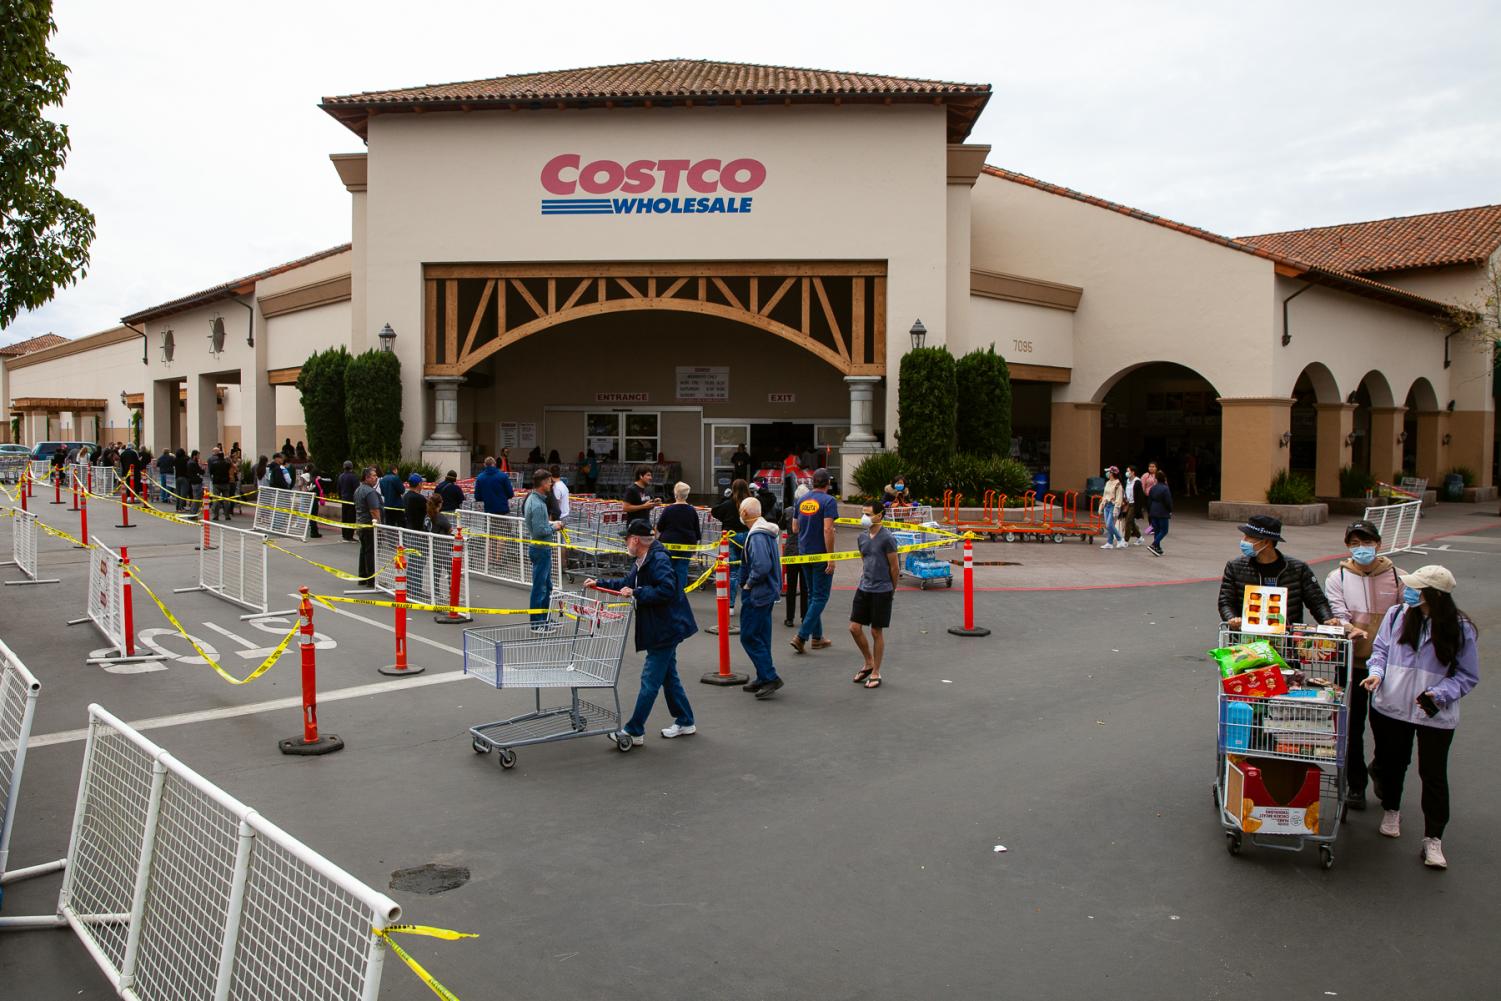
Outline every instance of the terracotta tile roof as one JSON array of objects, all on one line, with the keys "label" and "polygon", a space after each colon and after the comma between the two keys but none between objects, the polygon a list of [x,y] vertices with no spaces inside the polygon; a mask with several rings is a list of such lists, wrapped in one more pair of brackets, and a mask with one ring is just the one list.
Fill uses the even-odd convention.
[{"label": "terracotta tile roof", "polygon": [[989,85],[768,65],[685,59],[668,59],[512,75],[478,80],[324,97],[321,107],[363,138],[371,111],[450,110],[494,109],[533,110],[563,106],[631,106],[649,101],[656,103],[804,103],[941,102],[949,107],[950,142],[963,141],[992,92]]},{"label": "terracotta tile roof", "polygon": [[65,343],[68,339],[51,332],[7,345],[0,346],[0,356],[11,357],[17,357]]},{"label": "terracotta tile roof", "polygon": [[1501,204],[1243,237],[1240,241],[1336,270],[1363,273],[1485,262],[1501,243]]},{"label": "terracotta tile roof", "polygon": [[352,244],[346,243],[334,247],[175,299],[123,317],[122,322],[128,324],[152,320],[166,316],[215,301],[252,293],[257,283],[268,278],[350,250]]},{"label": "terracotta tile roof", "polygon": [[1448,315],[1452,309],[1449,305],[1369,278],[1310,262],[1247,242],[1220,235],[1206,230],[1015,172],[986,164],[982,173],[1122,214],[1147,223],[1160,226],[1237,251],[1266,259],[1274,264],[1278,274],[1326,285],[1432,315]]}]

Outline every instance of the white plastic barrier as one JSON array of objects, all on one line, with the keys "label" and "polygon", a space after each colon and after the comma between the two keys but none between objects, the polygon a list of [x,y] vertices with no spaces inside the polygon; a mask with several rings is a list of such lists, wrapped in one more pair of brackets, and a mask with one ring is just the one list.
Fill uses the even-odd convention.
[{"label": "white plastic barrier", "polygon": [[[530,547],[525,540],[530,538],[523,518],[517,515],[487,513],[475,510],[456,511],[457,523],[464,533],[466,571],[500,582],[527,587],[531,585],[532,565],[527,551]],[[564,550],[555,545],[552,549],[553,559],[553,579],[555,583],[562,581]]]},{"label": "white plastic barrier", "polygon": [[266,538],[257,533],[206,520],[202,525],[210,540],[208,547],[199,546],[198,583],[196,587],[174,589],[174,593],[204,591],[248,609],[255,614],[244,618],[251,618],[269,614]]},{"label": "white plastic barrier", "polygon": [[316,495],[308,492],[263,486],[258,488],[255,500],[253,527],[256,531],[306,541],[309,530],[308,516],[313,513]]},{"label": "white plastic barrier", "polygon": [[0,566],[16,565],[25,576],[25,580],[5,581],[6,585],[57,583],[57,578],[43,579],[38,578],[38,516],[34,513],[17,508],[8,512],[12,525],[12,560],[0,562]]},{"label": "white plastic barrier", "polygon": [[[40,684],[8,646],[0,640],[0,883],[11,881],[6,878],[9,846],[15,818],[16,806]],[[13,878],[22,878],[32,872],[28,871],[13,873]]]},{"label": "white plastic barrier", "polygon": [[1381,555],[1402,552],[1412,549],[1417,526],[1421,517],[1422,503],[1420,499],[1391,505],[1367,507],[1363,517],[1374,524],[1381,536],[1381,543],[1378,550]]},{"label": "white plastic barrier", "polygon": [[[406,550],[406,583],[409,600],[428,604],[449,604],[453,537],[377,524],[375,530],[376,589],[395,595],[395,570],[394,561],[398,547]],[[469,599],[467,566],[461,566],[458,605],[467,606]]]},{"label": "white plastic barrier", "polygon": [[98,705],[91,705],[88,736],[57,916],[0,919],[0,928],[71,927],[121,997],[142,1000],[316,998],[320,1001],[376,1001],[385,955],[384,941],[373,933],[398,921],[400,907],[221,790]]},{"label": "white plastic barrier", "polygon": [[110,645],[122,656],[133,655],[133,639],[126,628],[124,574],[121,558],[96,538],[90,542],[87,605],[87,619],[92,621]]}]

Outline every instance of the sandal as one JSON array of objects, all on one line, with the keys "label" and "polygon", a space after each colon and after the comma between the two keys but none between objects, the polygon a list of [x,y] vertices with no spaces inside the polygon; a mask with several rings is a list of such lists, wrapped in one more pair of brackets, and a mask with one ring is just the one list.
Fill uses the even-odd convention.
[{"label": "sandal", "polygon": [[859,671],[852,679],[853,683],[859,684],[865,681],[874,671],[874,667],[866,667]]},{"label": "sandal", "polygon": [[868,690],[873,690],[880,687],[882,683],[882,679],[879,676],[868,678],[864,686]]}]

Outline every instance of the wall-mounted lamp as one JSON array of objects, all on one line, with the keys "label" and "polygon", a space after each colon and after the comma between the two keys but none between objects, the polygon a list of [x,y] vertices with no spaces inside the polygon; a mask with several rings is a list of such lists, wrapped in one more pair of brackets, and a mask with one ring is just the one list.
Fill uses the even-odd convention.
[{"label": "wall-mounted lamp", "polygon": [[378,337],[381,350],[387,353],[394,353],[394,342],[397,336],[391,325],[387,322],[378,334]]},{"label": "wall-mounted lamp", "polygon": [[1290,431],[1284,431],[1279,438],[1279,447],[1289,447],[1290,443],[1292,439],[1292,435]]},{"label": "wall-mounted lamp", "polygon": [[122,390],[119,397],[120,401],[122,405],[128,405],[128,395],[126,391]]},{"label": "wall-mounted lamp", "polygon": [[1344,443],[1346,447],[1353,447],[1358,435],[1356,431],[1351,431],[1345,436]]},{"label": "wall-mounted lamp", "polygon": [[921,349],[924,345],[927,329],[919,318],[914,323],[909,331],[913,350]]},{"label": "wall-mounted lamp", "polygon": [[1348,396],[1346,402],[1350,404],[1358,404],[1358,390],[1356,391],[1352,391]]},{"label": "wall-mounted lamp", "polygon": [[1441,443],[1442,445],[1447,446],[1451,443],[1452,439],[1452,434],[1448,433],[1445,433],[1442,438]]},{"label": "wall-mounted lamp", "polygon": [[1398,444],[1404,444],[1408,436],[1406,431],[1404,430],[1397,433],[1396,440]]},{"label": "wall-mounted lamp", "polygon": [[1446,407],[1447,412],[1452,413],[1455,411],[1456,404],[1455,400],[1451,399],[1448,403]]}]

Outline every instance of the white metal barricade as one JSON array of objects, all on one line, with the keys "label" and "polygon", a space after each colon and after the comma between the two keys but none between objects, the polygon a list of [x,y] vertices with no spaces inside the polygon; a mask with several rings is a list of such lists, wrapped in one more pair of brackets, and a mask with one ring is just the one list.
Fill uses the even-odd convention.
[{"label": "white metal barricade", "polygon": [[27,579],[13,581],[4,581],[6,585],[57,583],[57,578],[43,579],[38,578],[38,517],[35,513],[17,508],[10,511],[9,516],[12,523],[12,560],[0,562],[0,566],[16,565]]},{"label": "white metal barricade", "polygon": [[[394,595],[396,568],[394,563],[398,548],[406,550],[406,585],[409,600],[420,603],[449,604],[453,543],[454,537],[379,524],[372,529],[375,533],[376,589]],[[468,573],[466,567],[461,567],[459,597],[459,606],[468,606]]]},{"label": "white metal barricade", "polygon": [[55,868],[47,866],[13,872],[7,879],[9,845],[14,824],[17,801],[40,684],[8,646],[0,640],[0,883],[9,882]]},{"label": "white metal barricade", "polygon": [[[269,614],[266,538],[257,533],[208,520],[204,525],[209,541],[208,548],[199,546],[198,583],[196,587],[174,589],[174,593],[204,591],[248,609],[254,614],[240,617],[244,619],[256,618]],[[274,614],[292,614],[291,610]]]},{"label": "white metal barricade", "polygon": [[[95,465],[90,467],[92,475],[92,485],[90,489],[93,494],[104,496],[113,496],[119,493],[120,479],[113,466]],[[88,483],[87,479],[83,482]]]},{"label": "white metal barricade", "polygon": [[252,527],[259,532],[307,541],[309,529],[308,516],[312,514],[317,495],[307,492],[262,486],[257,489]]},{"label": "white metal barricade", "polygon": [[125,623],[124,604],[124,573],[120,557],[96,538],[90,541],[87,605],[87,619],[92,621],[107,641],[122,657],[127,656],[130,645]]},{"label": "white metal barricade", "polygon": [[16,483],[20,481],[23,472],[26,468],[28,460],[23,454],[0,454],[0,483]]},{"label": "white metal barricade", "polygon": [[[464,534],[466,571],[499,582],[529,587],[531,583],[532,566],[526,540],[531,538],[520,515],[502,515],[460,509],[457,513],[457,522]],[[553,581],[560,581],[563,570],[563,548],[553,546]]]},{"label": "white metal barricade", "polygon": [[1382,555],[1412,550],[1417,526],[1421,517],[1422,500],[1418,499],[1390,505],[1367,507],[1363,517],[1374,524],[1381,536],[1381,543],[1378,550]]},{"label": "white metal barricade", "polygon": [[88,738],[56,917],[0,918],[0,928],[71,927],[119,994],[132,1000],[317,998],[321,1001],[377,1001],[386,946],[376,934],[400,919],[400,905],[337,866],[213,784],[98,705],[91,705]]},{"label": "white metal barricade", "polygon": [[47,480],[51,472],[51,464],[50,460],[44,459],[28,459],[29,475],[30,479],[37,482],[41,482]]}]

